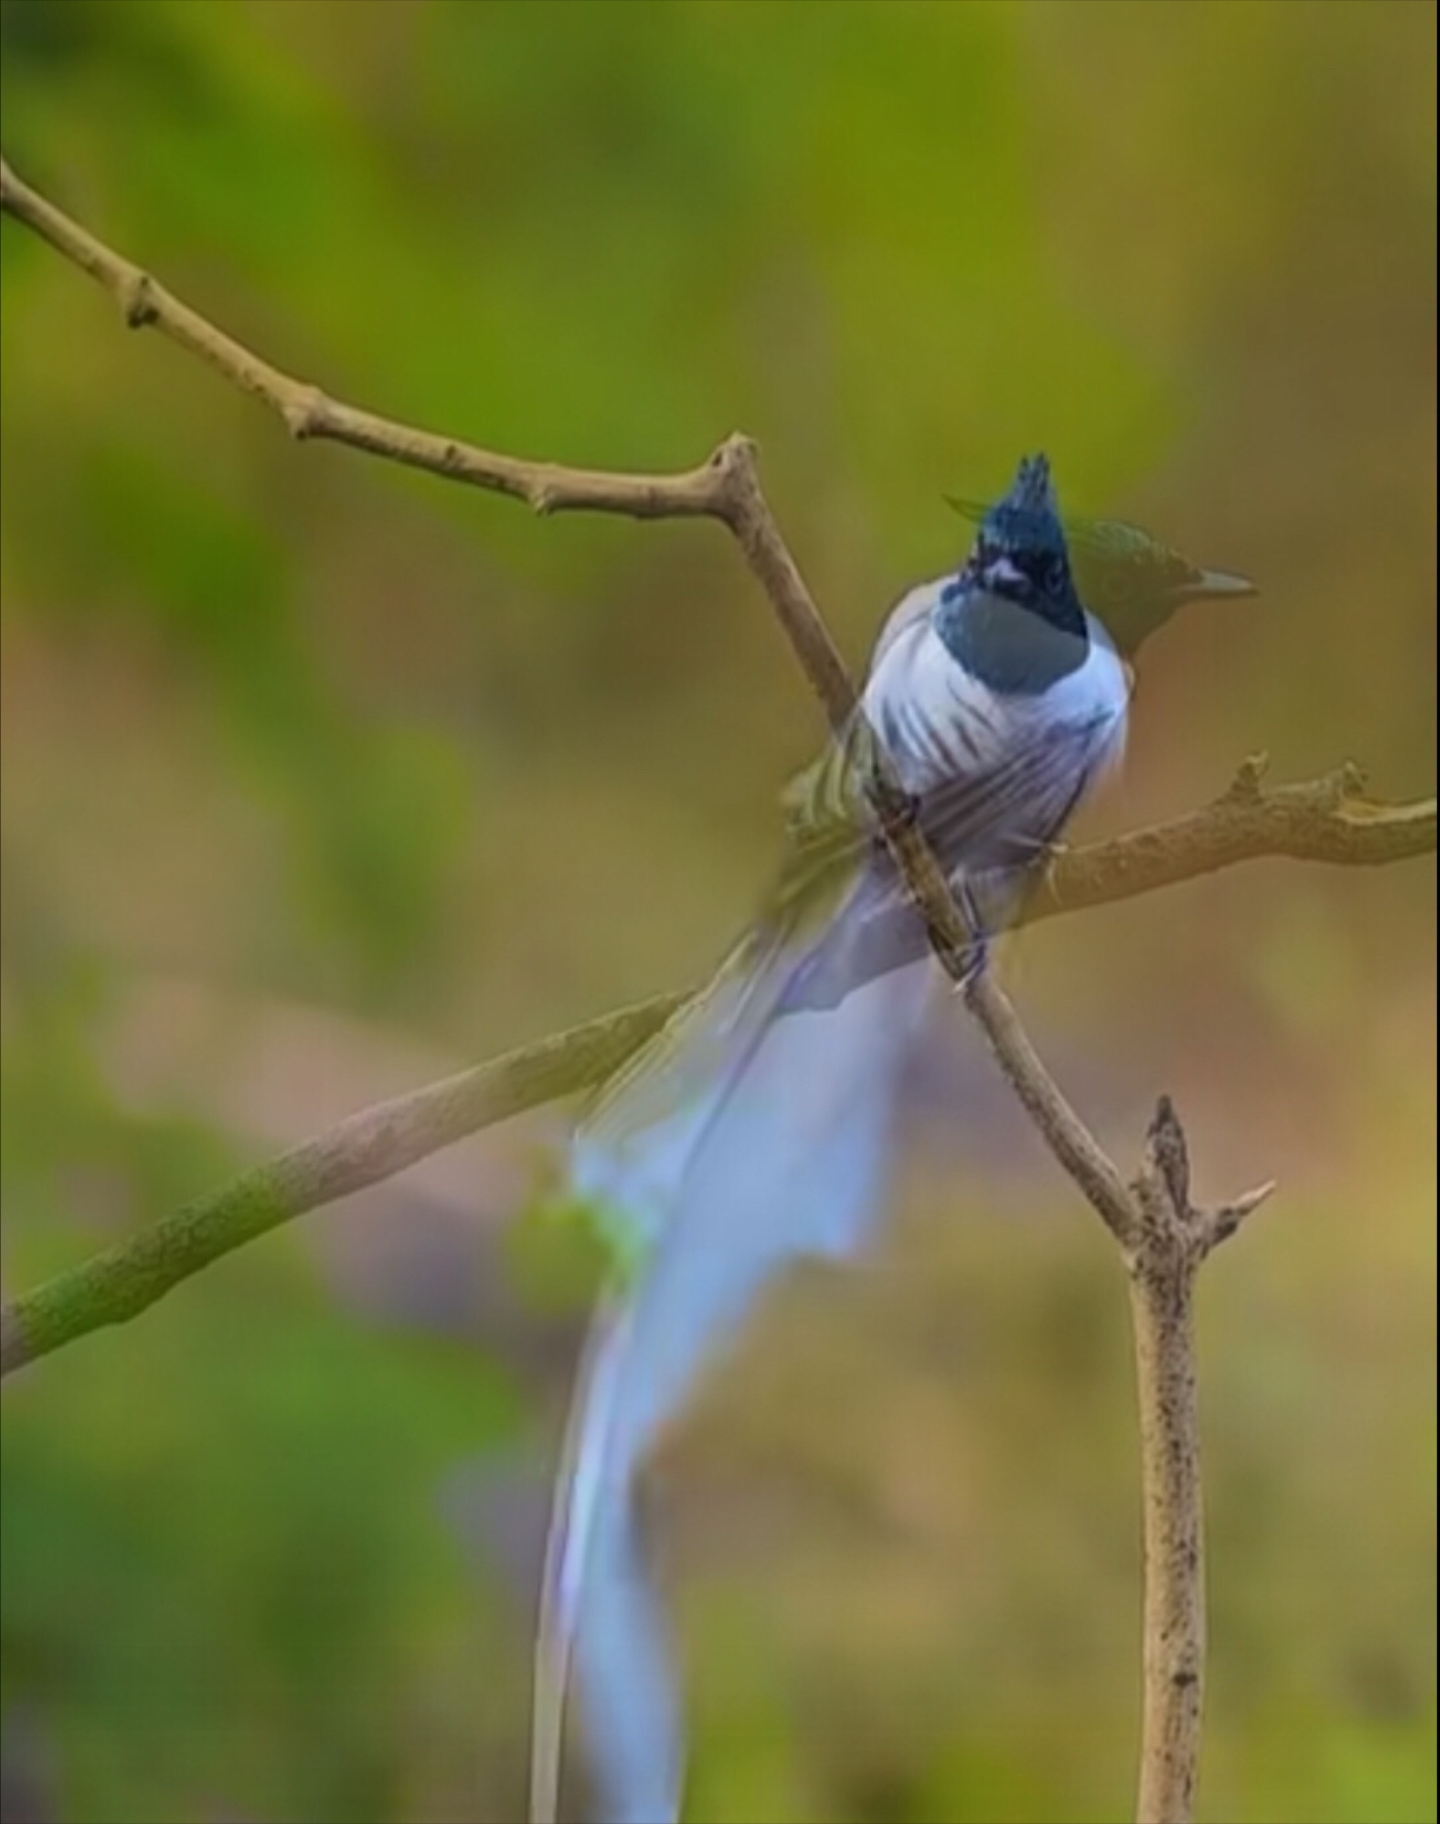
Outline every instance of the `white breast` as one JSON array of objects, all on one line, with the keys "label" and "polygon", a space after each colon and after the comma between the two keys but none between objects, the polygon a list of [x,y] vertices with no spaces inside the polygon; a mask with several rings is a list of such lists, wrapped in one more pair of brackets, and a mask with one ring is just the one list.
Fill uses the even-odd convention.
[{"label": "white breast", "polygon": [[977,680],[954,659],[933,628],[931,611],[938,598],[938,585],[929,585],[906,596],[883,629],[863,695],[865,714],[884,739],[906,789],[918,795],[969,773],[985,773],[1058,726],[1096,724],[1095,776],[1113,766],[1121,754],[1129,689],[1122,664],[1101,624],[1087,616],[1091,647],[1084,663],[1039,697],[998,694]]}]

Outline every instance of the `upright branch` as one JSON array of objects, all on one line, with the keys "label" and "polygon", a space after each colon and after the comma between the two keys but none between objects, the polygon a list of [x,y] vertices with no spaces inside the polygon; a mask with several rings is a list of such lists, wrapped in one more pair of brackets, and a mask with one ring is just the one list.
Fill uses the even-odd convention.
[{"label": "upright branch", "polygon": [[[1191,1310],[1194,1274],[1205,1257],[1270,1191],[1267,1185],[1208,1215],[1191,1206],[1184,1134],[1168,1100],[1159,1104],[1138,1178],[1129,1184],[1048,1073],[993,972],[970,970],[971,934],[946,878],[900,791],[881,744],[873,740],[874,774],[865,781],[880,832],[927,927],[934,952],[982,1029],[1001,1070],[1052,1152],[1113,1235],[1131,1281],[1140,1409],[1145,1545],[1145,1665],[1139,1824],[1187,1824],[1194,1809],[1204,1652],[1201,1511]],[[764,497],[750,439],[732,435],[698,468],[666,475],[608,473],[510,457],[347,405],[265,361],[42,197],[0,159],[0,208],[99,283],[131,328],[152,327],[274,410],[296,439],[326,439],[524,501],[539,513],[590,510],[642,518],[707,517],[722,522],[737,541],[835,732],[852,730],[860,713],[854,685]],[[477,1126],[603,1074],[675,1009],[680,997],[666,997],[360,1115],[28,1295],[0,1313],[0,1368],[6,1371],[105,1324],[122,1321],[222,1254],[300,1212],[385,1176]],[[1264,793],[1259,762],[1248,763],[1226,797],[1187,820],[1061,859],[1031,913],[1036,917],[1133,894],[1262,853],[1375,863],[1435,848],[1435,805],[1373,806],[1349,770],[1330,781]]]},{"label": "upright branch", "polygon": [[1211,1212],[1191,1204],[1187,1141],[1172,1103],[1162,1096],[1147,1135],[1144,1163],[1132,1187],[1133,1226],[1120,1239],[1128,1273],[1140,1402],[1144,1584],[1142,1746],[1137,1807],[1137,1824],[1162,1824],[1191,1819],[1199,1758],[1205,1644],[1203,1514],[1193,1322],[1193,1279],[1205,1257],[1271,1194],[1268,1183]]}]

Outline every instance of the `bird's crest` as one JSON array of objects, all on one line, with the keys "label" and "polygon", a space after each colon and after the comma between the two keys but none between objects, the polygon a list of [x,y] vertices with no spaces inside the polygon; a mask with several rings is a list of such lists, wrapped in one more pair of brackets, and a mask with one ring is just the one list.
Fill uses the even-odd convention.
[{"label": "bird's crest", "polygon": [[979,537],[983,545],[1002,551],[1024,550],[1065,553],[1065,537],[1047,456],[1039,454],[1023,458],[1008,493],[983,514]]},{"label": "bird's crest", "polygon": [[1015,480],[1003,504],[1017,511],[1058,514],[1049,461],[1043,452],[1020,460]]}]

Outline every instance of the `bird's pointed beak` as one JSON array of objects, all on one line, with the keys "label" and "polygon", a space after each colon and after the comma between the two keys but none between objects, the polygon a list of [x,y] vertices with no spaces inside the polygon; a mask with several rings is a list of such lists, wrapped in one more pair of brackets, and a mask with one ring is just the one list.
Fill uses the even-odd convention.
[{"label": "bird's pointed beak", "polygon": [[1253,596],[1258,593],[1258,588],[1252,579],[1241,574],[1202,568],[1195,581],[1186,586],[1184,593],[1189,600],[1215,600]]}]

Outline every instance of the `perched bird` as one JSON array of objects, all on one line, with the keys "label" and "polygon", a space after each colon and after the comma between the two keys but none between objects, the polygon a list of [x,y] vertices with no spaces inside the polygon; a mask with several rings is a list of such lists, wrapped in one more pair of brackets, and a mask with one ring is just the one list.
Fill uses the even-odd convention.
[{"label": "perched bird", "polygon": [[[660,1429],[685,1404],[700,1372],[734,1336],[761,1286],[796,1255],[850,1256],[868,1237],[881,1199],[901,1076],[936,976],[923,927],[876,832],[864,792],[871,738],[882,742],[976,933],[975,966],[1077,804],[1121,754],[1129,678],[1112,638],[1079,596],[1046,459],[1027,458],[1005,498],[981,512],[975,545],[957,572],[913,589],[892,613],[877,642],[862,697],[863,719],[806,774],[790,798],[786,861],[763,916],[740,941],[708,987],[606,1085],[576,1131],[573,1183],[632,1266],[600,1312],[581,1375],[552,1522],[537,1661],[532,1817],[543,1824],[555,1817],[564,1701],[574,1685],[603,1824],[672,1824],[680,1809],[684,1737],[678,1681],[636,1510],[636,1476]],[[1171,600],[1152,592],[1152,611],[1164,618]]]},{"label": "perched bird", "polygon": [[[1178,608],[1194,602],[1242,597],[1256,593],[1253,581],[1240,574],[1198,566],[1142,528],[1121,520],[1065,517],[1064,524],[1076,587],[1087,608],[1101,620],[1121,656],[1131,662],[1141,643],[1160,629]],[[988,509],[984,504],[948,495],[948,503],[976,526],[982,523]]]}]

